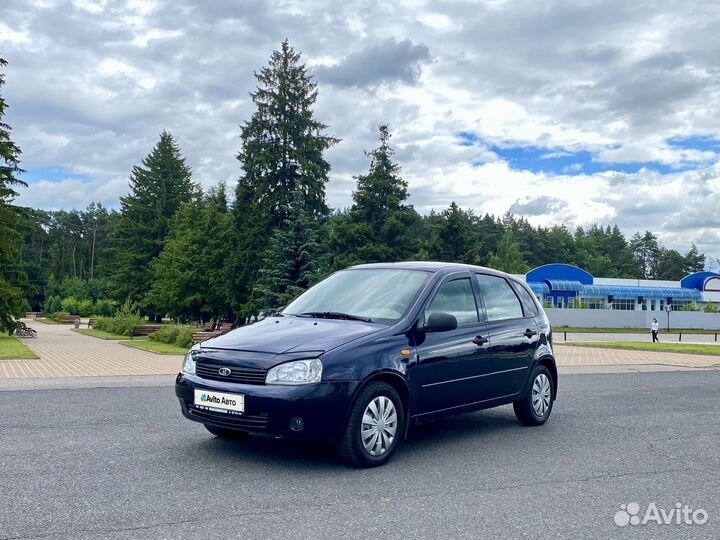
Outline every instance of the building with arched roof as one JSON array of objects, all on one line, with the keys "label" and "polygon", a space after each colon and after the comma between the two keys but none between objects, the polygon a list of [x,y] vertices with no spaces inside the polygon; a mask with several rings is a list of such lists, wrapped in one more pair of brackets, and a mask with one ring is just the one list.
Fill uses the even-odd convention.
[{"label": "building with arched roof", "polygon": [[583,269],[567,264],[547,264],[534,269],[522,276],[539,299],[546,307],[654,311],[679,310],[691,304],[703,304],[720,302],[720,274],[712,272],[699,272],[691,274],[679,281],[625,279],[595,277]]}]

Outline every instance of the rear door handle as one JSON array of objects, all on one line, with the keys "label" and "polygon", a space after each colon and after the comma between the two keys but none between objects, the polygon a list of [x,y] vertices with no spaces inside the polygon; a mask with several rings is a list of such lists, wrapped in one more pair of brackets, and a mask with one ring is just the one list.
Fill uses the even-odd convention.
[{"label": "rear door handle", "polygon": [[525,333],[524,331],[524,336],[528,338],[530,338],[538,334],[537,333],[537,332],[533,330],[529,329],[526,329]]},{"label": "rear door handle", "polygon": [[489,342],[488,338],[486,338],[480,335],[478,335],[472,340],[475,345],[481,346]]}]

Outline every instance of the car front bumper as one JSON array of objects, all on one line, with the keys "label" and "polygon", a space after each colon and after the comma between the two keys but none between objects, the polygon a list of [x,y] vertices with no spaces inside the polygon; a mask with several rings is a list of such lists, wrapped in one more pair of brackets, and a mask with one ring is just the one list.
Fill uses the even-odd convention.
[{"label": "car front bumper", "polygon": [[[209,380],[181,373],[177,376],[175,390],[184,416],[191,420],[219,427],[285,437],[332,440],[338,438],[342,430],[347,412],[358,383],[353,381],[324,382],[297,386],[237,384]],[[195,388],[244,395],[245,411],[240,415],[206,410],[194,407],[194,392]],[[298,425],[297,418],[302,418],[302,429],[297,429]]]}]

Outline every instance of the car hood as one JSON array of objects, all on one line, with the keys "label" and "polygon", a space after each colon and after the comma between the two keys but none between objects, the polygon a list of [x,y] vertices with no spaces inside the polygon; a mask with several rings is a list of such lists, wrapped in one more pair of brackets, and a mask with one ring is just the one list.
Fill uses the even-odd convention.
[{"label": "car hood", "polygon": [[358,338],[382,330],[381,325],[356,321],[311,318],[286,317],[271,317],[251,325],[241,327],[219,336],[203,342],[201,348],[217,349],[278,354],[309,351],[323,353]]}]

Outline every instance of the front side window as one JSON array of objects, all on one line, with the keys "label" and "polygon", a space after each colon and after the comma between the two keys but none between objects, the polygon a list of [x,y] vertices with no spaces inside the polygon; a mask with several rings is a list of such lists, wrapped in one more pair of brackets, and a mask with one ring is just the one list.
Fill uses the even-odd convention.
[{"label": "front side window", "polygon": [[478,314],[471,282],[469,278],[462,278],[446,282],[440,286],[429,307],[426,309],[425,316],[426,322],[432,313],[439,312],[447,313],[453,315],[457,320],[459,326],[471,324],[479,322]]},{"label": "front side window", "polygon": [[303,316],[309,314],[342,314],[369,319],[373,322],[389,324],[399,320],[409,308],[429,278],[430,274],[422,271],[390,269],[354,269],[337,272],[308,290],[286,307],[282,313],[286,315]]},{"label": "front side window", "polygon": [[492,321],[519,318],[523,318],[523,311],[519,299],[507,281],[503,277],[480,274],[476,274],[476,278],[479,285],[485,306],[487,315],[487,320]]}]

